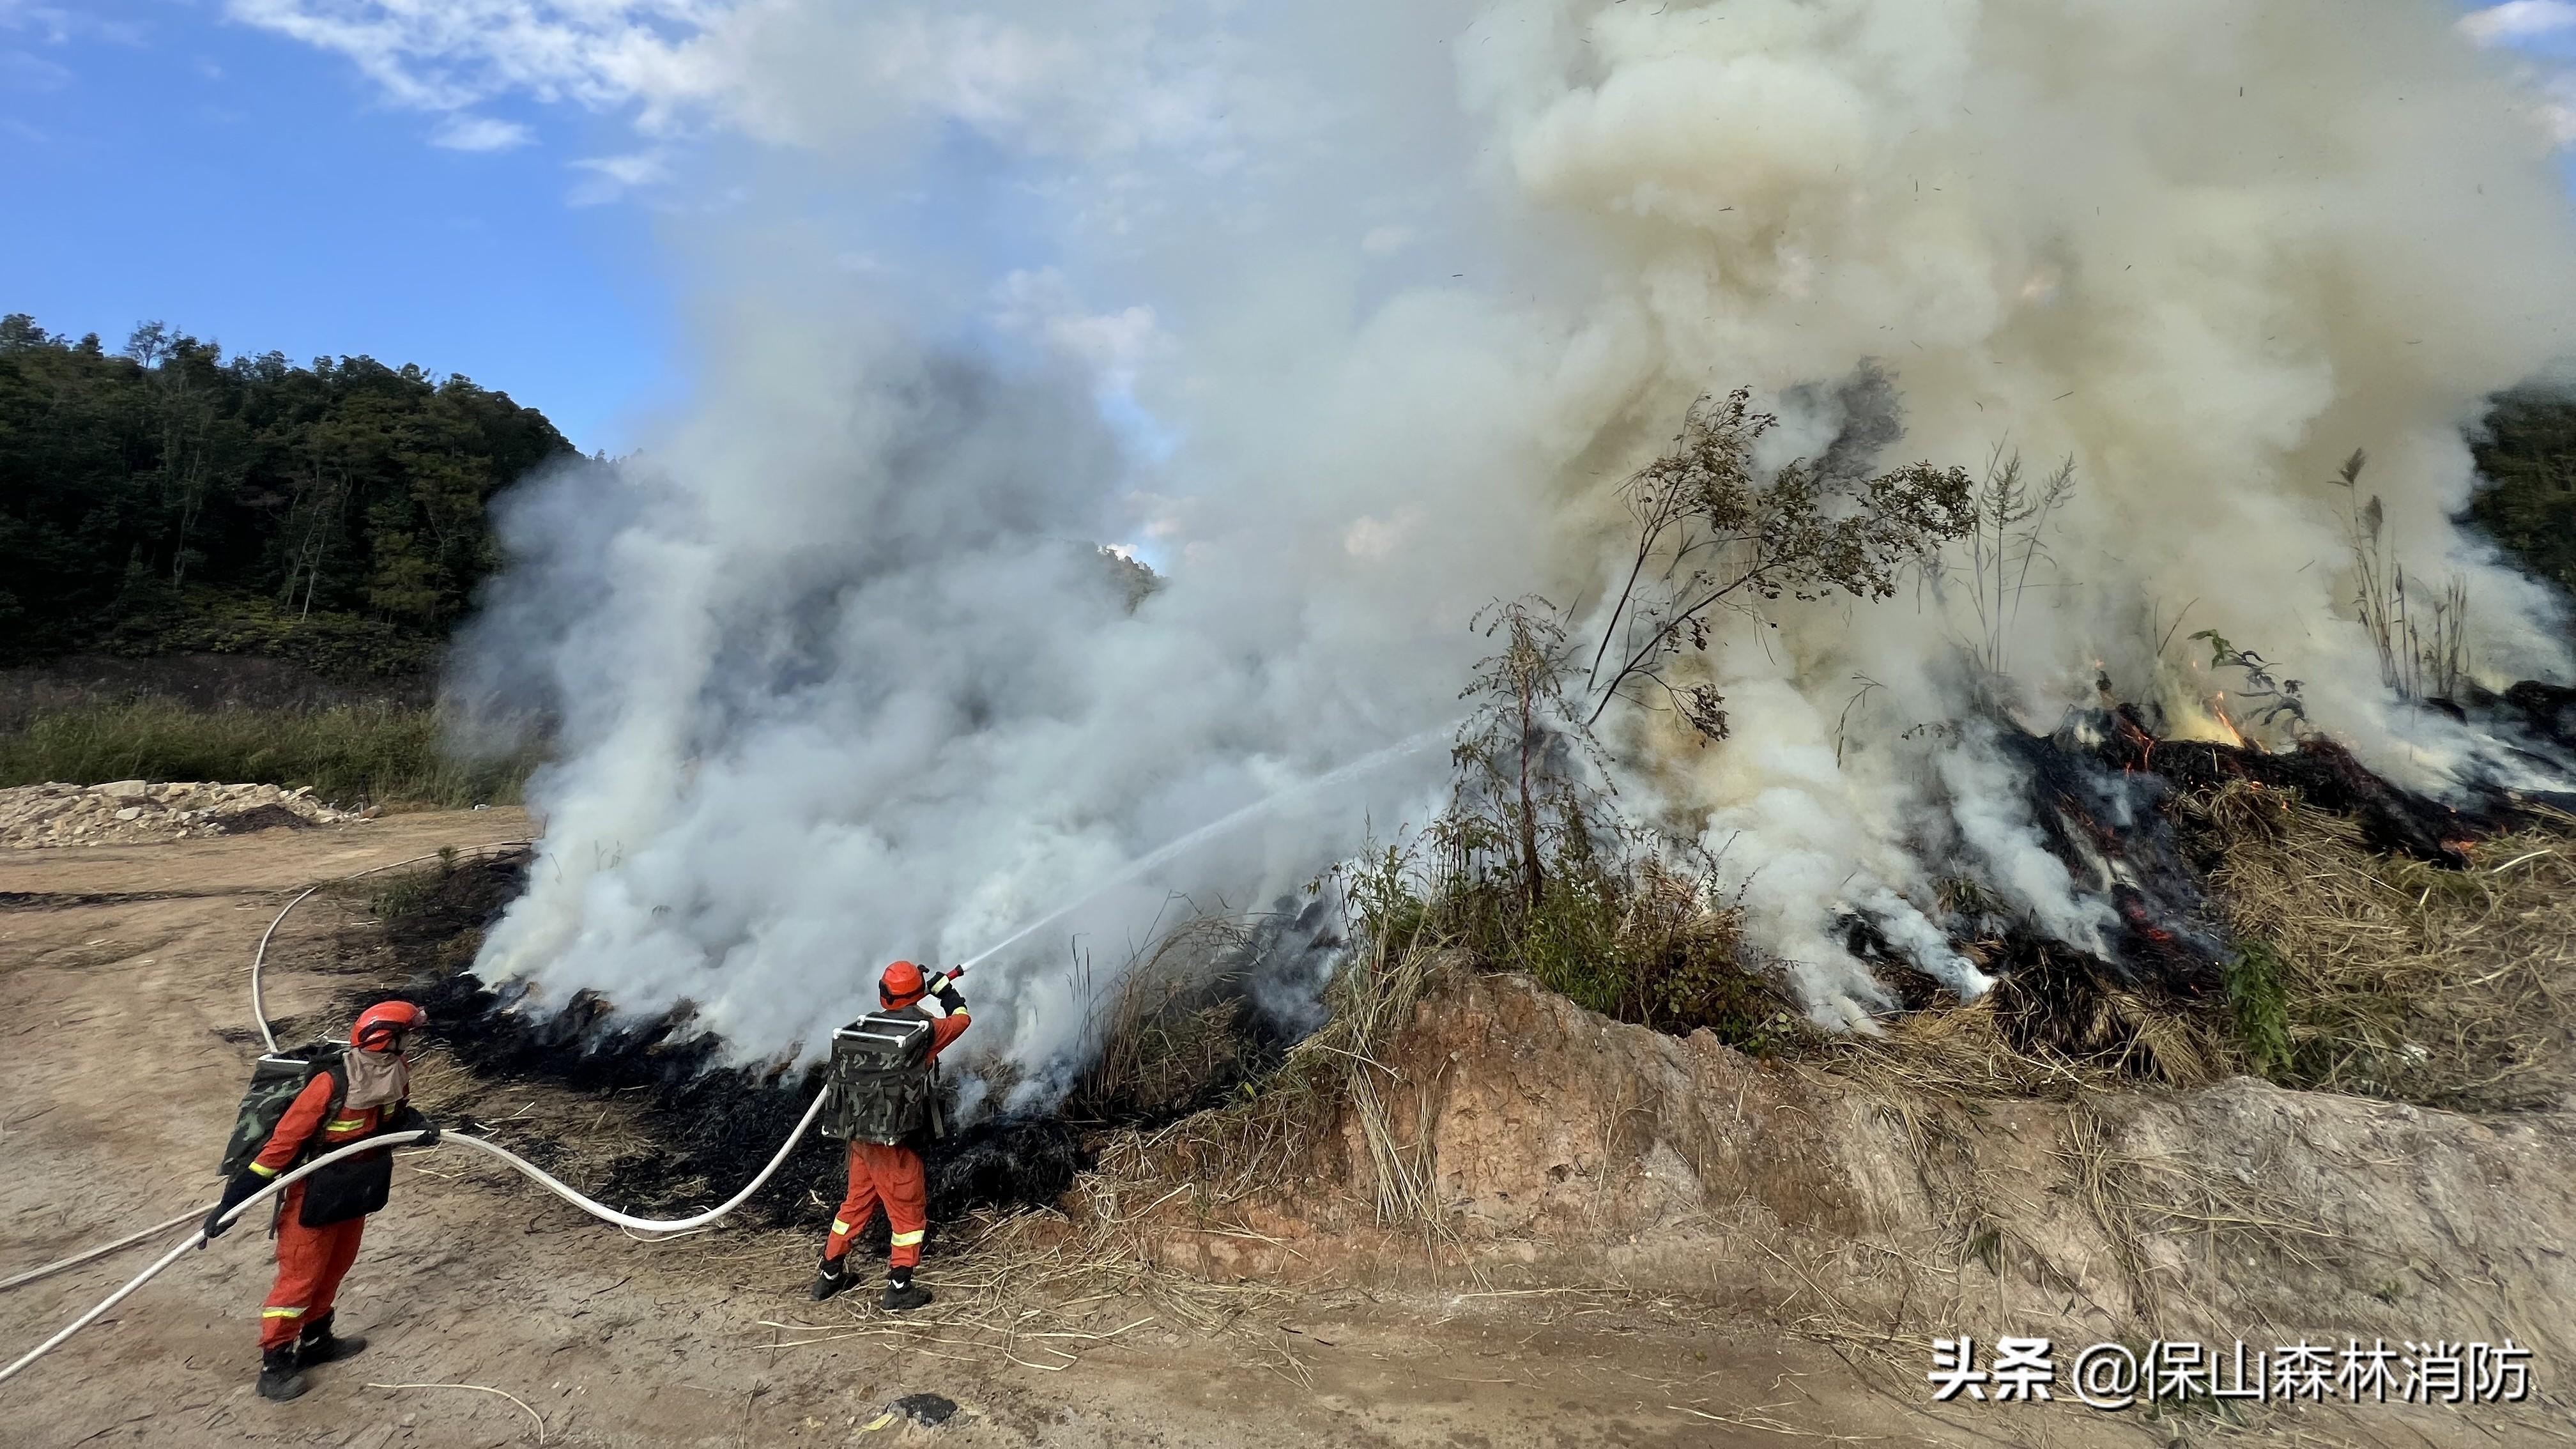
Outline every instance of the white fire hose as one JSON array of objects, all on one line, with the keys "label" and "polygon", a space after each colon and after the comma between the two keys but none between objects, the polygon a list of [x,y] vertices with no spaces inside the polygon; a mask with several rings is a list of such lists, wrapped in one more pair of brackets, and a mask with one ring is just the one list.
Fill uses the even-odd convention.
[{"label": "white fire hose", "polygon": [[[499,1159],[568,1203],[605,1222],[636,1231],[674,1233],[706,1226],[736,1211],[781,1169],[797,1141],[818,1117],[826,1096],[820,1091],[762,1172],[725,1203],[693,1217],[663,1221],[627,1215],[589,1198],[524,1159],[481,1137],[442,1134],[435,1145],[464,1145]],[[1429,731],[1309,781],[1294,791],[1277,793],[1185,836],[1134,862],[1115,881],[1154,865],[1288,795],[1326,786],[1419,749],[1445,731]],[[201,1229],[84,1315],[0,1371],[0,1382],[6,1382],[172,1265],[185,1252],[205,1239]],[[2,1292],[117,1251],[212,1210],[211,1205],[0,1282]],[[414,1131],[378,1136],[344,1147],[280,1177],[237,1207],[226,1222],[319,1167],[354,1154],[416,1141],[425,1133]],[[278,1047],[266,1016],[260,981],[267,947],[276,929],[297,906],[323,887],[316,884],[289,901],[263,933],[254,955],[250,986],[254,1018],[271,1053]],[[1033,921],[1010,937],[927,983],[932,990],[1066,913],[1060,910]],[[523,839],[445,851],[358,871],[340,879],[351,880],[430,860],[533,844]]]},{"label": "white fire hose", "polygon": [[[700,1214],[680,1219],[648,1219],[630,1215],[593,1200],[523,1158],[484,1138],[442,1133],[434,1146],[466,1146],[498,1159],[568,1203],[602,1221],[639,1232],[675,1233],[707,1226],[736,1211],[781,1169],[795,1146],[817,1118],[825,1101],[820,1091],[762,1171],[731,1198]],[[182,1255],[206,1240],[202,1227],[103,1301],[0,1371],[0,1382],[6,1382],[73,1336],[179,1260]],[[415,1142],[428,1133],[416,1130],[375,1136],[328,1153],[276,1179],[236,1206],[223,1222],[234,1223],[251,1208],[322,1167],[351,1156]],[[212,1203],[163,1223],[1,1282],[1,1292],[105,1255],[214,1210]],[[267,944],[277,927],[318,885],[292,899],[263,934],[253,965],[251,988],[256,1018],[272,1052],[276,1046],[261,1003],[260,980]],[[356,873],[351,879],[439,857],[424,856]],[[528,844],[522,841],[474,848],[477,852]]]}]

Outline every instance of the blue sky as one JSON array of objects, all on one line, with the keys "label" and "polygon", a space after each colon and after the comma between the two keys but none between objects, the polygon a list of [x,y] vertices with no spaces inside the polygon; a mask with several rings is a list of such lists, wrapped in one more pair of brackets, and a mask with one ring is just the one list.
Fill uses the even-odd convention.
[{"label": "blue sky", "polygon": [[[770,98],[729,65],[720,33],[732,0],[0,0],[0,310],[31,312],[48,329],[120,339],[138,321],[157,318],[238,349],[310,356],[350,351],[465,374],[544,410],[585,450],[625,451],[680,389],[678,299],[689,294],[687,221],[657,207],[677,173],[762,166],[759,144],[708,144],[759,130]],[[1045,265],[994,205],[1016,183],[976,138],[1001,114],[1027,127],[1103,125],[1100,116],[1013,111],[1011,87],[1044,82],[1018,55],[1000,54],[995,71],[848,74],[837,57],[806,105],[826,113],[903,102],[946,117],[951,143],[926,149],[922,174],[824,189],[812,218],[856,255],[905,232],[963,273]],[[2576,141],[2576,0],[2463,5],[2472,35],[2521,49],[2557,75],[2567,140]],[[1113,73],[1096,81],[1113,98],[1137,89]],[[856,16],[878,6],[823,7]]]},{"label": "blue sky", "polygon": [[649,216],[625,201],[574,204],[600,178],[577,161],[626,144],[624,123],[565,106],[513,113],[507,100],[477,110],[489,125],[526,124],[525,143],[481,152],[432,144],[452,118],[394,105],[345,58],[224,19],[219,6],[164,0],[85,0],[59,11],[0,0],[0,292],[0,310],[29,312],[54,332],[98,331],[113,347],[138,320],[159,318],[240,351],[280,350],[297,359],[355,351],[470,376],[545,411],[585,451],[629,447],[639,411],[672,391],[673,291]]}]

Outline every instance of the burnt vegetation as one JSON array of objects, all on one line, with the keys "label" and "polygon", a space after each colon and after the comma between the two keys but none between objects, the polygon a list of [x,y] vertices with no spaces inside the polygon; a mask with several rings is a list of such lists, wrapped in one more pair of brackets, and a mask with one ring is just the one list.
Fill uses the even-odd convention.
[{"label": "burnt vegetation", "polygon": [[[2187,1085],[2246,1070],[2289,1084],[2465,1106],[2545,1101],[2565,1057],[2544,1044],[2566,1036],[2552,936],[2509,932],[2526,961],[2439,961],[2442,899],[2502,909],[2492,892],[2458,888],[2509,849],[2522,865],[2557,859],[2571,802],[2473,786],[2468,804],[2446,804],[2390,783],[2309,727],[2300,682],[2210,631],[2199,634],[2252,723],[2292,733],[2292,747],[2175,738],[2160,713],[2112,698],[2035,736],[2000,709],[1923,729],[1932,741],[1976,736],[2007,757],[2043,846],[2111,916],[2091,945],[2071,945],[1966,876],[1942,882],[1929,916],[1959,951],[1998,983],[1984,1000],[1957,1006],[1864,914],[1844,918],[1845,945],[1892,994],[1891,1043],[1816,1036],[1795,1014],[1781,966],[1749,947],[1717,859],[1622,818],[1594,726],[1617,697],[1715,743],[1731,731],[1725,703],[1697,666],[1723,609],[1752,618],[1783,597],[1885,599],[1912,569],[1935,591],[1971,590],[1978,633],[1960,647],[1971,677],[1999,679],[2034,572],[2056,585],[2044,529],[2075,488],[2071,462],[2033,483],[1999,451],[1981,486],[1927,463],[1872,477],[1863,460],[1791,464],[1766,481],[1753,475],[1753,447],[1770,425],[1738,395],[1694,408],[1681,436],[1626,485],[1638,543],[1603,639],[1578,650],[1561,613],[1537,598],[1495,604],[1476,623],[1499,647],[1476,670],[1449,811],[1416,838],[1378,857],[1354,883],[1367,929],[1400,945],[1454,949],[1487,968],[1519,970],[1605,1015],[1678,1033],[1707,1029],[1732,1046],[1823,1061],[1944,1058],[1960,1084],[2054,1093],[2101,1078]],[[2463,591],[2408,578],[2356,453],[2334,480],[2348,493],[2353,615],[2371,635],[2394,696],[2564,753],[2576,728],[2576,693],[2532,681],[2495,696],[2467,682]],[[2417,877],[2413,926],[2377,928],[2389,949],[2362,970],[2363,942],[2341,941],[2342,965],[2317,962],[2312,898],[2360,899]],[[2299,854],[2305,872],[2248,873],[2240,855]]]},{"label": "burnt vegetation", "polygon": [[[530,1083],[622,1108],[632,1119],[614,1138],[624,1150],[569,1155],[559,1139],[466,1114],[456,1126],[489,1134],[549,1169],[579,1166],[582,1190],[631,1212],[676,1214],[703,1206],[759,1173],[821,1085],[818,1068],[725,1065],[725,1042],[697,1025],[686,1008],[647,1019],[619,1013],[606,997],[584,992],[553,1010],[524,1010],[521,992],[489,986],[470,971],[485,932],[522,888],[530,856],[523,849],[479,859],[453,858],[376,884],[366,895],[380,981],[342,994],[343,1012],[391,994],[424,1006],[432,1018],[431,1039],[484,1089]],[[1056,1110],[986,1116],[925,1148],[933,1219],[950,1223],[983,1209],[1051,1205],[1067,1191],[1105,1134],[1157,1127],[1242,1097],[1248,1084],[1273,1074],[1304,1032],[1262,1001],[1263,986],[1341,944],[1317,902],[1255,918],[1209,917],[1171,933],[1098,994],[1091,1016],[1101,1037]],[[808,1226],[817,1205],[839,1200],[841,1147],[809,1132],[776,1178],[746,1207],[757,1223]],[[885,1228],[881,1217],[861,1243],[883,1253]],[[1010,1084],[994,1073],[997,1095]]]},{"label": "burnt vegetation", "polygon": [[[2253,724],[2290,730],[2294,747],[2183,738],[2153,707],[2102,699],[2036,735],[1997,710],[1939,727],[2003,755],[2045,848],[2109,914],[2093,945],[2073,946],[1966,874],[1942,881],[1925,914],[1996,986],[1975,1003],[1956,1003],[1863,913],[1842,920],[1843,943],[1890,991],[1885,1038],[1827,1037],[1805,1024],[1786,972],[1749,943],[1724,860],[1625,817],[1596,724],[1623,698],[1637,728],[1715,744],[1731,730],[1703,663],[1718,615],[1797,599],[1887,599],[1914,568],[1932,588],[1974,588],[1979,635],[1961,649],[1976,678],[2004,675],[2014,619],[2047,557],[2042,534],[2074,483],[2070,465],[2032,483],[1999,454],[1982,484],[1925,463],[1884,473],[1837,454],[1756,477],[1753,448],[1771,425],[1738,394],[1695,407],[1669,452],[1626,485],[1638,546],[1601,638],[1578,643],[1546,599],[1498,601],[1473,622],[1493,647],[1466,685],[1447,808],[1423,830],[1369,852],[1268,913],[1197,913],[1094,984],[1087,960],[1070,965],[1090,1026],[1064,1079],[1030,1085],[990,1058],[975,1063],[990,1101],[1037,1099],[1044,1112],[986,1117],[929,1151],[934,1220],[1059,1200],[1093,1164],[1184,1175],[1221,1195],[1283,1184],[1316,1152],[1367,1152],[1386,1222],[1424,1218],[1430,1188],[1377,1103],[1373,1055],[1444,972],[1518,970],[1596,1012],[1828,1072],[1895,1075],[1913,1089],[2056,1096],[2119,1083],[2187,1086],[2246,1071],[2283,1084],[2478,1111],[2545,1106],[2569,1091],[2576,1014],[2576,804],[2491,788],[2449,805],[2384,780],[2307,726],[2298,684],[2257,653],[2201,633]],[[811,1070],[736,1066],[684,1010],[641,1021],[590,995],[540,1013],[470,975],[483,930],[518,892],[525,856],[451,862],[377,887],[371,904],[403,993],[428,1007],[453,1058],[483,1082],[527,1081],[632,1104],[642,1134],[582,1184],[607,1199],[651,1213],[701,1205],[757,1173],[819,1084]],[[2391,690],[2417,707],[2488,721],[2544,752],[2576,750],[2576,692],[2534,682],[2488,695],[2463,678],[2456,594],[2420,598],[2402,579],[2356,460],[2348,468],[2360,619],[2380,644]],[[757,1220],[802,1226],[840,1191],[838,1146],[810,1136],[753,1208]],[[1945,577],[1942,550],[1964,541],[1967,567]]]}]

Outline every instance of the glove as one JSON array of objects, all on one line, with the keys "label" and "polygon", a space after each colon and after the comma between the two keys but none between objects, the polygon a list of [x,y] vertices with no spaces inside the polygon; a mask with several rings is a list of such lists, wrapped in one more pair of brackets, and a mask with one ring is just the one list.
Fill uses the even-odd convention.
[{"label": "glove", "polygon": [[952,980],[944,983],[934,996],[945,1013],[952,1016],[966,1011],[968,1006]]},{"label": "glove", "polygon": [[440,1129],[418,1109],[406,1103],[404,1110],[382,1130],[389,1133],[420,1131],[426,1133],[412,1145],[423,1147],[433,1147],[440,1140]]},{"label": "glove", "polygon": [[270,1180],[252,1168],[246,1167],[228,1182],[218,1206],[208,1215],[203,1224],[204,1237],[208,1242],[222,1235],[232,1224],[223,1221],[224,1215],[266,1186]]}]

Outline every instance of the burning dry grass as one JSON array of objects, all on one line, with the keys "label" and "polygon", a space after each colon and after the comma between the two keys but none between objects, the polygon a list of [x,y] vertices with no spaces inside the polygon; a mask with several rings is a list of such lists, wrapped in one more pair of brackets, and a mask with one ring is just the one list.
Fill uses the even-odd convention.
[{"label": "burning dry grass", "polygon": [[2153,1085],[2187,1089],[2242,1072],[2284,1085],[2478,1112],[2552,1106],[2576,1085],[2576,821],[2559,816],[2467,846],[2462,870],[2371,849],[2361,822],[2309,806],[2293,791],[2238,780],[2183,806],[2214,862],[2208,885],[2238,945],[2223,1000],[2189,1001],[2099,980],[2006,975],[1997,991],[1973,1005],[1911,1014],[1878,1038],[1815,1039],[1794,1055],[1808,1068],[1883,1089],[1967,1100],[2004,1095],[2068,1100],[2086,1091]]},{"label": "burning dry grass", "polygon": [[2284,792],[2240,784],[2218,791],[2204,805],[2207,826],[2225,848],[2211,882],[2244,948],[2229,981],[2239,1059],[2284,1085],[2378,1097],[2459,1110],[2516,1110],[2555,1104],[2576,1084],[2576,818],[2560,816],[2470,846],[2468,867],[2454,871],[2368,851],[2351,822],[2314,810]]},{"label": "burning dry grass", "polygon": [[[1872,1101],[1905,1131],[1927,1192],[1956,1209],[1949,1227],[1961,1263],[2014,1251],[1992,1207],[1997,1190],[1955,1128],[1998,1098],[2060,1101],[2089,1121],[2088,1100],[2147,1087],[2193,1088],[2249,1072],[2285,1085],[2468,1110],[2511,1110],[2554,1103],[2567,1089],[2576,1028],[2576,821],[2556,819],[2472,846],[2467,870],[2374,851],[2360,822],[2303,804],[2296,792],[2242,781],[2188,797],[2179,812],[2215,864],[2212,895],[2241,948],[2224,990],[2189,999],[2152,987],[2034,973],[1969,1006],[1911,1013],[1878,1038],[1803,1035],[1774,1045],[1784,1065]],[[1179,1193],[1205,1218],[1223,1217],[1327,1179],[1359,1187],[1381,1225],[1443,1237],[1430,1190],[1423,1124],[1391,1120],[1379,1050],[1441,973],[1477,970],[1489,959],[1426,914],[1404,931],[1376,930],[1332,990],[1332,1023],[1225,1107],[1108,1142],[1092,1182]],[[2315,1205],[2270,1200],[2264,1187],[2114,1155],[2099,1124],[2059,1144],[2103,1233],[2124,1248],[2135,1322],[2201,1317],[2207,1305],[2176,1300],[2147,1264],[2146,1243],[2180,1234],[2294,1262],[2335,1247],[2314,1238]]]},{"label": "burning dry grass", "polygon": [[[2275,1200],[2281,1186],[2123,1154],[2087,1099],[2149,1085],[2192,1087],[2250,1070],[2290,1085],[2480,1111],[2540,1106],[2568,1090],[2576,959],[2576,820],[2558,819],[2472,847],[2465,871],[2374,852],[2360,823],[2304,804],[2294,790],[2237,781],[2177,801],[2227,925],[2243,946],[2224,991],[2191,1000],[2088,976],[2075,991],[2041,971],[1971,1006],[1911,1013],[1879,1040],[1802,1035],[1775,1044],[1787,1067],[1862,1097],[1902,1129],[1940,1226],[1941,1248],[1919,1261],[1891,1252],[1874,1267],[1780,1260],[1780,1320],[1802,1334],[1905,1360],[1920,1359],[1919,1319],[1856,1306],[1870,1299],[1915,1306],[1956,1298],[2007,1267],[2045,1279],[2050,1253],[2027,1233],[2046,1216],[2012,1196],[2028,1185],[1983,1163],[1961,1125],[1999,1097],[2069,1103],[2054,1153],[2118,1262],[2101,1313],[2151,1333],[2219,1320],[2172,1261],[2176,1241],[2293,1266],[2344,1254],[2315,1204]],[[1215,1234],[1271,1266],[1297,1264],[1301,1244],[1265,1234],[1271,1208],[1324,1188],[1356,1191],[1364,1213],[1476,1275],[1432,1198],[1428,1123],[1399,1120],[1383,1049],[1441,978],[1494,964],[1456,917],[1409,898],[1416,915],[1366,931],[1328,991],[1324,1029],[1284,1051],[1252,1037],[1242,985],[1216,970],[1246,947],[1239,922],[1194,922],[1158,944],[1107,1000],[1096,1065],[1077,1089],[1075,1115],[1128,1126],[1089,1135],[1096,1157],[1062,1212],[981,1212],[948,1223],[931,1278],[943,1296],[926,1316],[897,1319],[856,1303],[769,1324],[775,1351],[854,1338],[981,1363],[1058,1370],[1099,1345],[1231,1336],[1293,1380],[1301,1370],[1264,1317],[1291,1288],[1222,1283],[1170,1265],[1175,1234]],[[539,1136],[581,1141],[586,1179],[648,1148],[624,1111],[567,1121],[576,1103],[541,1093]],[[699,1247],[711,1264],[758,1257],[763,1276],[801,1274],[812,1245],[802,1236],[726,1234]],[[384,915],[409,919],[422,903],[382,901]]]}]

